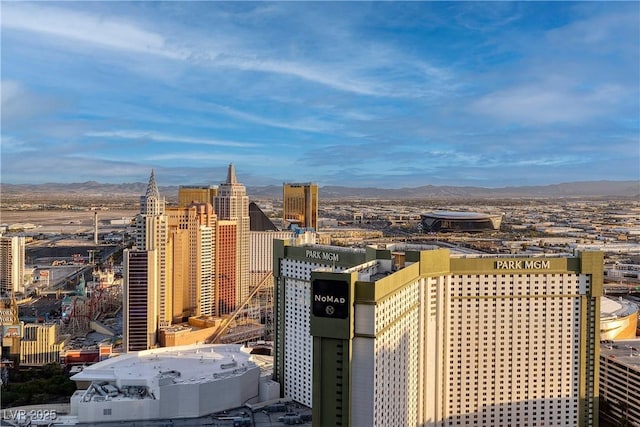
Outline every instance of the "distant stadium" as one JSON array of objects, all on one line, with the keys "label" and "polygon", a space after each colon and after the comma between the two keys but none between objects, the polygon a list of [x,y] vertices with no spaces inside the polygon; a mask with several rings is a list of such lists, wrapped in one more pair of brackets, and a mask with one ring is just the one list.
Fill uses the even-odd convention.
[{"label": "distant stadium", "polygon": [[437,211],[421,215],[422,232],[437,232],[441,231],[448,232],[477,232],[489,230],[499,230],[502,219],[502,215],[487,214],[474,212]]}]

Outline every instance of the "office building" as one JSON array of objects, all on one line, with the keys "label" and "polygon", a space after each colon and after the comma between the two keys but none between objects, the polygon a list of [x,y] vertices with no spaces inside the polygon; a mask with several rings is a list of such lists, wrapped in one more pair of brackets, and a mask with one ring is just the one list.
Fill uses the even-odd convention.
[{"label": "office building", "polygon": [[[219,315],[228,314],[249,295],[249,265],[250,219],[248,208],[249,202],[244,185],[238,183],[234,167],[231,163],[228,168],[227,178],[225,182],[219,185],[217,195],[214,199],[214,209],[219,221],[216,250],[217,263],[216,274],[219,281],[218,287],[221,294],[218,299]],[[232,256],[229,252],[231,244],[235,244]],[[231,262],[233,267],[231,272]]]},{"label": "office building", "polygon": [[158,278],[156,270],[157,266],[156,251],[123,250],[123,269],[124,273],[123,284],[123,343],[125,352],[145,350],[155,347],[157,342],[158,317],[157,312],[158,305],[157,300],[157,284]]},{"label": "office building", "polygon": [[0,237],[0,292],[8,295],[19,292],[24,292],[25,256],[25,237]]},{"label": "office building", "polygon": [[283,229],[293,224],[297,225],[302,228],[313,228],[317,230],[318,210],[318,185],[314,183],[283,183]]},{"label": "office building", "polygon": [[626,426],[640,426],[640,339],[607,341],[600,344],[600,366],[599,375],[601,403],[601,409],[605,420],[611,421],[611,425]]},{"label": "office building", "polygon": [[213,186],[180,186],[178,192],[178,207],[187,207],[192,204],[207,204],[205,203],[213,204],[213,200],[217,193],[217,187]]},{"label": "office building", "polygon": [[599,319],[603,258],[600,252],[584,252],[575,257],[512,257],[455,255],[444,249],[383,245],[357,252],[341,248],[313,245],[293,246],[277,241],[274,250],[274,271],[276,287],[276,348],[273,378],[281,383],[283,395],[313,407],[313,426],[389,426],[408,425],[443,426],[551,426],[591,426],[597,424]]},{"label": "office building", "polygon": [[157,302],[158,306],[155,312],[158,317],[157,322],[159,327],[167,327],[171,324],[172,316],[172,300],[171,268],[173,263],[170,257],[172,252],[167,248],[168,240],[168,230],[167,217],[165,213],[165,199],[160,196],[153,170],[152,170],[145,195],[140,197],[140,212],[136,218],[136,249],[142,251],[155,251],[157,265],[154,270],[157,280]]}]

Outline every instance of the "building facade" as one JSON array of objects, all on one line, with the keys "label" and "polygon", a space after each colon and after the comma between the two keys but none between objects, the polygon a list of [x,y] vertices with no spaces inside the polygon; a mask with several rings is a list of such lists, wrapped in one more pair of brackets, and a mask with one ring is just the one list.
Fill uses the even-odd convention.
[{"label": "building facade", "polygon": [[10,294],[24,291],[25,259],[25,237],[13,236],[15,237],[0,237],[0,292],[10,295]]},{"label": "building facade", "polygon": [[213,186],[180,186],[178,192],[178,207],[187,207],[192,204],[196,203],[201,204],[207,204],[205,203],[213,204],[213,200],[217,193],[217,187]]},{"label": "building facade", "polygon": [[609,341],[601,344],[599,381],[600,385],[600,394],[602,398],[601,407],[604,417],[616,425],[625,426],[640,426],[640,339]]},{"label": "building facade", "polygon": [[283,228],[285,228],[290,224],[295,224],[303,228],[313,228],[317,230],[318,220],[318,185],[314,183],[283,183]]},{"label": "building facade", "polygon": [[[184,424],[184,419],[201,417],[260,401],[260,369],[250,354],[239,345],[190,345],[170,348],[162,348],[126,354],[111,358],[87,367],[71,378],[77,385],[77,390],[70,400],[70,415],[85,425],[95,425],[106,421],[147,425],[156,425],[161,420],[183,419],[175,424]],[[172,420],[161,425],[174,425]]]},{"label": "building facade", "polygon": [[125,352],[145,350],[155,347],[157,342],[158,317],[157,312],[157,283],[158,279],[156,270],[157,266],[156,251],[123,250],[123,269],[124,273],[123,288],[123,343]]},{"label": "building facade", "polygon": [[287,231],[251,231],[250,236],[250,252],[251,256],[250,261],[250,272],[271,272],[273,267],[273,248],[274,240],[288,240],[294,237],[294,233],[289,230]]},{"label": "building facade", "polygon": [[178,322],[189,316],[214,315],[215,275],[215,265],[214,261],[217,218],[210,203],[193,203],[185,207],[167,208],[166,213],[168,224],[169,239],[172,252],[171,256],[173,260],[171,281],[173,294],[173,322]]},{"label": "building facade", "polygon": [[52,363],[60,363],[61,354],[65,345],[65,340],[60,335],[58,324],[25,324],[23,327],[23,335],[20,342],[20,365],[24,367],[29,366],[42,366]]},{"label": "building facade", "polygon": [[[273,378],[281,382],[284,395],[304,403],[311,401],[314,426],[395,426],[402,425],[451,426],[541,425],[584,426],[597,425],[599,316],[603,254],[584,252],[573,258],[544,258],[477,256],[457,256],[444,249],[419,250],[394,246],[370,248],[357,254],[333,247],[287,246],[283,242],[275,247],[277,339]],[[311,379],[307,377],[304,370],[309,368]]]},{"label": "building facade", "polygon": [[[244,185],[238,183],[234,167],[231,163],[228,168],[227,178],[225,182],[219,185],[217,195],[214,199],[214,209],[219,221],[225,221],[224,230],[220,230],[224,235],[217,237],[218,241],[228,244],[231,240],[235,240],[234,271],[227,273],[217,270],[218,280],[229,281],[232,276],[234,290],[221,295],[219,301],[223,302],[220,314],[228,314],[249,295],[249,285],[250,281],[249,272],[250,221],[249,210],[249,202]],[[231,230],[231,222],[235,222],[235,231]],[[225,283],[220,283],[219,288],[226,287]],[[220,269],[225,262],[219,261]],[[222,250],[218,246],[217,250]]]},{"label": "building facade", "polygon": [[173,314],[171,301],[172,297],[171,269],[173,264],[171,257],[171,252],[168,248],[168,222],[165,213],[165,199],[160,196],[153,170],[150,176],[146,194],[140,197],[140,212],[136,218],[136,249],[142,251],[155,251],[157,265],[154,270],[157,277],[157,302],[158,306],[156,310],[158,327],[170,327]]}]

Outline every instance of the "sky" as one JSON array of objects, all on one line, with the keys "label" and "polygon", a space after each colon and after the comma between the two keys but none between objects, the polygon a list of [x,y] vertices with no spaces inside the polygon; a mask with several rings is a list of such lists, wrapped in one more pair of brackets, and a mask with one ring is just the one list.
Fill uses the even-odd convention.
[{"label": "sky", "polygon": [[1,23],[1,179],[2,183],[146,182],[152,169],[159,185],[215,185],[225,181],[228,164],[234,164],[239,182],[251,186],[301,182],[358,187],[400,188],[427,185],[501,187],[599,180],[640,180],[640,2],[62,2],[0,2]]}]

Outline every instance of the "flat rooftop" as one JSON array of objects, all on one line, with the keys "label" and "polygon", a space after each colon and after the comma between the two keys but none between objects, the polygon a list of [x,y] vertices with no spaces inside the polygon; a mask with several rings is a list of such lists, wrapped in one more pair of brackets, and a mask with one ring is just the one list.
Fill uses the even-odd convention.
[{"label": "flat rooftop", "polygon": [[632,339],[628,340],[621,340],[602,342],[600,346],[600,351],[601,357],[615,359],[616,362],[627,366],[634,371],[640,372],[640,339]]},{"label": "flat rooftop", "polygon": [[81,372],[70,378],[75,381],[104,381],[111,382],[136,380],[140,383],[150,383],[155,378],[171,376],[174,383],[196,383],[236,375],[244,372],[244,368],[252,368],[257,366],[248,352],[242,350],[242,346],[233,344],[223,345],[202,344],[194,345],[162,348],[124,354],[106,360],[87,367]]}]

